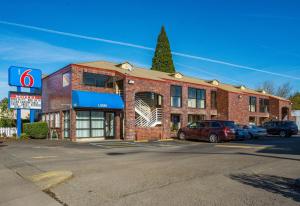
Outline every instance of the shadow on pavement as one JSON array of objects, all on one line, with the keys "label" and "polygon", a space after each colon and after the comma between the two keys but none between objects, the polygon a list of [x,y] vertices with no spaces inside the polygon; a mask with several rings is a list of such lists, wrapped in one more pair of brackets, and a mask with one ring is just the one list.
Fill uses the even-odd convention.
[{"label": "shadow on pavement", "polygon": [[283,177],[271,175],[267,175],[261,174],[262,175],[244,174],[233,174],[229,176],[229,177],[234,180],[244,184],[252,186],[256,188],[260,188],[272,193],[279,194],[285,197],[293,199],[295,201],[300,202],[300,189],[295,187],[295,180],[290,178]]},{"label": "shadow on pavement", "polygon": [[272,147],[267,147],[263,149],[256,151],[258,153],[278,154],[298,155],[300,155],[300,137],[296,136],[288,138],[275,137],[271,136],[273,137],[266,137],[261,139],[253,140],[249,140],[241,142],[230,142],[233,144],[253,145],[260,145],[262,146],[267,145],[265,146],[269,145]]}]

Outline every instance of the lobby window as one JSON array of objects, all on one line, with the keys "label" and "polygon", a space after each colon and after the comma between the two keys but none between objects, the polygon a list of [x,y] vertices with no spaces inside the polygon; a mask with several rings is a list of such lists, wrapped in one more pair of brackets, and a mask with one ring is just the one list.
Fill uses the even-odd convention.
[{"label": "lobby window", "polygon": [[249,99],[249,111],[252,112],[256,112],[256,97],[250,96]]},{"label": "lobby window", "polygon": [[85,85],[98,87],[109,88],[113,88],[113,86],[114,78],[111,76],[99,74],[84,72],[83,75],[83,84]]},{"label": "lobby window", "polygon": [[171,85],[171,106],[174,107],[180,107],[182,106],[181,101],[182,103],[181,99],[182,101],[182,87],[180,86]]},{"label": "lobby window", "polygon": [[55,128],[60,128],[60,113],[55,113]]},{"label": "lobby window", "polygon": [[70,136],[70,113],[69,111],[65,111],[64,114],[63,125],[64,123],[64,138],[69,138]]},{"label": "lobby window", "polygon": [[193,108],[199,108],[204,109],[206,105],[206,91],[203,89],[188,88],[188,107]]},{"label": "lobby window", "polygon": [[76,114],[76,136],[79,137],[90,137],[90,112],[88,111],[77,111]]},{"label": "lobby window", "polygon": [[211,91],[211,109],[217,109],[217,92],[215,91]]},{"label": "lobby window", "polygon": [[91,114],[91,137],[103,137],[104,135],[104,113],[99,111],[92,111]]},{"label": "lobby window", "polygon": [[269,100],[267,99],[262,99],[262,97],[259,101],[260,105],[260,112],[265,113],[269,112]]},{"label": "lobby window", "polygon": [[104,131],[104,112],[98,111],[77,111],[76,114],[76,136],[79,138],[99,137],[103,137],[105,136]]}]

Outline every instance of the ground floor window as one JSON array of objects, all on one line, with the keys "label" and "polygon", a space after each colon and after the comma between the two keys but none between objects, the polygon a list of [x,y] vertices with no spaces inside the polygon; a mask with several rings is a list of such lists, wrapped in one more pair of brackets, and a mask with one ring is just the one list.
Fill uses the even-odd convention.
[{"label": "ground floor window", "polygon": [[113,112],[91,111],[77,111],[76,114],[76,137],[80,138],[99,137],[113,137],[114,135],[114,114]]},{"label": "ground floor window", "polygon": [[177,131],[181,126],[180,115],[178,114],[171,114],[171,131]]},{"label": "ground floor window", "polygon": [[198,121],[205,120],[205,115],[195,115],[189,114],[188,117],[188,123],[197,122]]},{"label": "ground floor window", "polygon": [[257,125],[256,124],[256,117],[252,116],[250,116],[249,119],[249,124]]},{"label": "ground floor window", "polygon": [[63,121],[64,125],[64,129],[63,133],[64,131],[63,135],[64,133],[64,138],[70,138],[70,113],[69,111],[65,111],[64,113],[64,117]]}]

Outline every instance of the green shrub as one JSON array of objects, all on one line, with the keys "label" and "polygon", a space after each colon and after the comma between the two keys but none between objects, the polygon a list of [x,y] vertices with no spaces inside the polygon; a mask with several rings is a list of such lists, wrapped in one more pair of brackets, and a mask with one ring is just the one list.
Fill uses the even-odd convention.
[{"label": "green shrub", "polygon": [[21,139],[29,139],[29,135],[28,135],[25,133],[21,133],[20,138]]},{"label": "green shrub", "polygon": [[24,131],[30,138],[37,139],[45,139],[47,137],[48,131],[48,126],[46,122],[36,122],[34,123],[27,123],[23,125]]}]

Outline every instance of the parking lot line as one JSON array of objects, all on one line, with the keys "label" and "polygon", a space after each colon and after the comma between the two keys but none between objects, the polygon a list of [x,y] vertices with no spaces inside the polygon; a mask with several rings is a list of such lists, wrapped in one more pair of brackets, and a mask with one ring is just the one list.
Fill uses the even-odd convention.
[{"label": "parking lot line", "polygon": [[55,158],[58,156],[34,156],[36,157],[32,157],[32,159],[44,159],[51,158]]},{"label": "parking lot line", "polygon": [[265,146],[257,146],[241,145],[224,145],[220,144],[222,145],[215,145],[215,147],[220,147],[231,148],[235,148],[250,149],[264,149],[272,147],[272,146],[269,145]]}]

